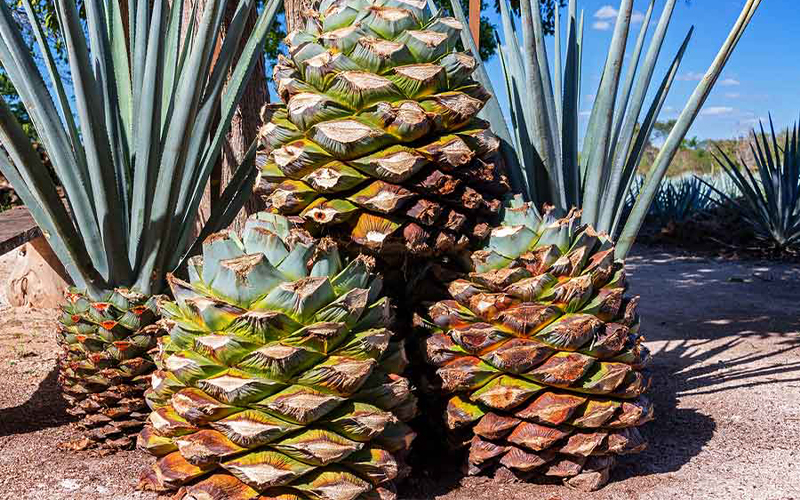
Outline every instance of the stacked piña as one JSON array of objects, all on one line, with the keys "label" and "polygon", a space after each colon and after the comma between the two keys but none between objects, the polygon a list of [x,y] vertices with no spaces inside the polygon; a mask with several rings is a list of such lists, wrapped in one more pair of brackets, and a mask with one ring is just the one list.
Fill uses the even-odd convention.
[{"label": "stacked pi\u00f1a", "polygon": [[476,116],[490,96],[470,75],[478,64],[472,56],[454,51],[462,25],[453,18],[429,16],[424,0],[324,0],[308,16],[305,26],[286,37],[289,58],[281,58],[274,70],[274,79],[285,107],[277,110],[262,131],[261,175],[276,188],[268,200],[273,210],[286,215],[298,215],[338,240],[378,251],[383,257],[391,254],[436,255],[463,249],[485,237],[498,212],[508,187],[499,153],[499,141]]},{"label": "stacked pi\u00f1a", "polygon": [[[59,324],[59,378],[73,414],[78,415],[90,438],[111,447],[129,446],[148,414],[143,394],[154,365],[148,354],[162,330],[156,326],[155,295],[164,288],[166,272],[179,267],[195,246],[193,234],[199,204],[248,74],[255,65],[279,2],[274,1],[263,11],[235,66],[233,60],[255,1],[240,1],[209,79],[209,70],[221,30],[223,0],[208,0],[198,14],[202,22],[182,30],[183,1],[168,2],[164,0],[127,5],[115,0],[85,3],[84,19],[73,0],[57,0],[59,22],[67,48],[73,93],[69,96],[30,1],[22,0],[43,59],[40,63],[19,31],[18,22],[6,3],[0,4],[0,64],[10,78],[28,112],[65,195],[63,200],[50,172],[4,100],[0,100],[0,170],[29,209],[77,288],[68,292]],[[252,155],[237,168],[231,184],[218,201],[223,210],[214,211],[203,230],[204,235],[221,229],[238,213],[257,174]],[[221,99],[225,103],[218,126],[213,125]],[[45,66],[52,82],[48,86],[39,68]],[[234,77],[223,93],[223,85],[230,70]]]},{"label": "stacked pi\u00f1a", "polygon": [[169,338],[162,343],[159,365],[148,397],[155,410],[140,436],[139,447],[161,457],[143,480],[143,486],[166,491],[183,486],[187,498],[242,499],[258,498],[348,500],[356,498],[394,498],[392,480],[404,472],[403,459],[415,435],[403,422],[416,415],[416,401],[408,381],[399,375],[407,364],[402,344],[392,341],[390,303],[381,293],[382,279],[372,273],[372,257],[343,258],[330,238],[315,239],[280,216],[260,212],[247,220],[241,239],[228,232],[211,235],[203,244],[203,255],[189,260],[190,283],[168,277],[176,302],[161,304],[165,319],[174,323]]},{"label": "stacked pi\u00f1a", "polygon": [[469,445],[469,474],[502,466],[521,474],[535,473],[564,478],[574,485],[592,488],[606,482],[614,455],[641,451],[646,444],[636,428],[652,418],[652,406],[643,393],[650,383],[641,371],[649,357],[638,331],[639,321],[636,311],[637,298],[625,298],[626,280],[622,263],[614,261],[614,247],[608,238],[578,224],[575,212],[560,220],[547,213],[541,218],[528,204],[517,202],[506,210],[504,223],[493,230],[486,248],[472,254],[474,271],[448,285],[452,299],[439,302],[429,308],[430,330],[423,347],[428,362],[435,366],[441,391],[447,395],[446,422],[455,443]]}]

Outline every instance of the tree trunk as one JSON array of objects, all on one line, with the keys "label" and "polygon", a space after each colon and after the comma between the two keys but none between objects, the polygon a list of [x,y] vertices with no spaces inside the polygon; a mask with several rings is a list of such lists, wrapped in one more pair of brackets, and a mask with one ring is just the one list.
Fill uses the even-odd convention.
[{"label": "tree trunk", "polygon": [[[264,105],[269,102],[269,98],[263,57],[259,57],[251,77],[244,90],[241,101],[235,111],[231,121],[231,128],[223,147],[221,158],[220,194],[230,181],[236,168],[240,164],[251,144],[256,138],[261,125],[260,111]],[[263,203],[255,196],[251,196],[231,226],[237,231],[241,230],[248,215],[263,209]],[[227,34],[227,29],[233,19],[237,2],[228,2],[223,25],[223,36]],[[246,24],[245,35],[252,32],[257,19],[257,14],[254,8]],[[236,56],[237,62],[241,54],[241,49]],[[235,62],[229,74],[229,79],[235,66]],[[239,45],[243,48],[243,43]]]},{"label": "tree trunk", "polygon": [[312,2],[309,0],[284,0],[285,17],[287,29],[287,33],[300,27],[304,19],[303,12],[311,7]]},{"label": "tree trunk", "polygon": [[[252,142],[256,137],[261,124],[260,111],[262,107],[269,99],[263,58],[259,58],[250,79],[245,88],[241,100],[232,117],[230,130],[226,139],[219,161],[212,174],[202,199],[198,213],[197,232],[209,217],[213,205],[219,202],[219,197],[229,182],[236,168],[240,163]],[[184,26],[189,22],[199,22],[205,0],[191,0],[184,5]],[[263,208],[262,202],[256,197],[251,197],[230,228],[240,230],[247,215]],[[216,46],[212,67],[221,48],[221,41],[226,34],[238,5],[238,1],[228,1],[222,25],[222,36]],[[252,10],[243,38],[243,43],[254,27],[257,18],[257,12]],[[196,19],[189,20],[194,4],[198,5]],[[232,71],[241,54],[239,50],[230,71]],[[215,122],[212,131],[217,126]]]}]

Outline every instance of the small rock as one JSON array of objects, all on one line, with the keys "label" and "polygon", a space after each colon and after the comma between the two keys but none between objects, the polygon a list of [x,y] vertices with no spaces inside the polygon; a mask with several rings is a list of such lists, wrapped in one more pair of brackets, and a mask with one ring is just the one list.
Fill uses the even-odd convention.
[{"label": "small rock", "polygon": [[72,491],[78,489],[80,485],[77,480],[71,479],[65,479],[60,482],[60,486],[65,489],[69,491]]}]

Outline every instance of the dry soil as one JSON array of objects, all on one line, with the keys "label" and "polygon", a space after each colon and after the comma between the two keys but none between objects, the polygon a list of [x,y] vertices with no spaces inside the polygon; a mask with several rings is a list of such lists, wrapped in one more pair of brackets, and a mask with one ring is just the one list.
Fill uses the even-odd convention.
[{"label": "dry soil", "polygon": [[[800,498],[800,266],[766,262],[735,262],[693,257],[651,248],[641,248],[629,261],[632,285],[631,292],[642,296],[643,331],[655,359],[650,369],[655,378],[650,394],[656,404],[657,418],[643,429],[651,445],[643,454],[622,458],[608,486],[592,494],[576,492],[561,486],[511,483],[484,478],[461,478],[456,461],[417,471],[399,490],[402,499],[480,500],[735,499],[784,500]],[[102,457],[90,451],[72,452],[59,446],[80,437],[75,425],[66,413],[56,385],[54,312],[7,308],[0,305],[0,499],[155,499],[154,495],[133,491],[139,474],[152,462],[149,456],[133,451]]]}]

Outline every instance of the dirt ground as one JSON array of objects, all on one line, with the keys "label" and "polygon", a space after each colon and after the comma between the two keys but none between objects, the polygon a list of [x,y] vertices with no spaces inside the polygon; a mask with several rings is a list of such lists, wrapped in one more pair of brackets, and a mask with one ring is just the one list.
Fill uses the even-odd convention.
[{"label": "dirt ground", "polygon": [[[648,247],[639,249],[629,261],[633,294],[642,295],[643,332],[654,355],[652,396],[658,417],[643,430],[651,445],[643,454],[622,458],[608,486],[592,494],[575,492],[560,486],[494,482],[487,478],[460,478],[456,462],[434,470],[418,471],[399,490],[402,499],[480,500],[733,499],[783,500],[800,499],[800,275],[800,265],[698,258]],[[90,453],[60,450],[59,444],[80,436],[65,411],[56,386],[53,313],[0,306],[0,499],[153,499],[155,495],[133,492],[139,473],[150,464],[150,457],[134,451],[103,457]]]}]

